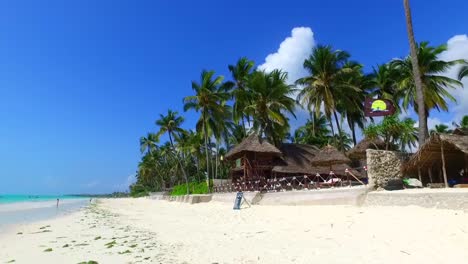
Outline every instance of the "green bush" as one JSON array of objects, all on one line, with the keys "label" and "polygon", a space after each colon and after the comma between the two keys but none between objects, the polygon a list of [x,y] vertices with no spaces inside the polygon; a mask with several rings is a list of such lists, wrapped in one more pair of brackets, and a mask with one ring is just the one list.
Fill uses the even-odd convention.
[{"label": "green bush", "polygon": [[[209,193],[209,190],[205,181],[201,182],[193,182],[189,183],[189,194],[204,194]],[[187,193],[187,189],[186,184],[181,184],[173,187],[173,189],[171,193],[171,195],[175,196],[186,195]],[[212,185],[212,183],[210,180],[210,185]]]},{"label": "green bush", "polygon": [[149,192],[146,187],[140,184],[134,184],[130,186],[130,195],[135,198],[140,197],[147,196]]}]

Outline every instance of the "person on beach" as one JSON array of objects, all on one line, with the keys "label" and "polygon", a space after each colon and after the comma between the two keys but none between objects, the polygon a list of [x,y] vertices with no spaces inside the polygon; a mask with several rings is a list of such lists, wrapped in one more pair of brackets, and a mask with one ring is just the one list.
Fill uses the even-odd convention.
[{"label": "person on beach", "polygon": [[57,202],[56,206],[58,209],[59,205],[59,199],[57,197]]}]

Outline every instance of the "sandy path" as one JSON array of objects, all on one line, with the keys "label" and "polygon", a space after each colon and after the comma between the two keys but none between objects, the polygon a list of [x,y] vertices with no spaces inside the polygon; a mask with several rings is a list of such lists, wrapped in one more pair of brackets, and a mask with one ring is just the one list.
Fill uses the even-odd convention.
[{"label": "sandy path", "polygon": [[[231,204],[213,203],[192,205],[145,199],[117,199],[102,201],[97,208],[49,221],[51,232],[30,234],[39,231],[43,223],[24,226],[7,234],[0,234],[0,262],[15,259],[17,263],[76,263],[87,260],[94,260],[102,263],[331,263],[466,263],[468,256],[468,214],[458,211],[427,209],[416,207],[365,207],[325,206],[321,207],[305,206],[256,206],[238,211],[234,211]],[[117,244],[110,249],[104,245],[115,240]],[[42,252],[47,248],[52,248],[53,252]],[[67,243],[74,246],[62,248]],[[128,249],[130,253],[120,254]],[[99,235],[103,238],[94,241]],[[20,230],[23,234],[17,235]]]}]

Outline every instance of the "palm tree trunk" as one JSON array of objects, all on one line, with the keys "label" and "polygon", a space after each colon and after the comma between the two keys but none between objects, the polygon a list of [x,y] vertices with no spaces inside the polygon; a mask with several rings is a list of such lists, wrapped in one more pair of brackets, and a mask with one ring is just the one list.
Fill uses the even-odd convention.
[{"label": "palm tree trunk", "polygon": [[336,144],[336,140],[335,133],[331,117],[327,117],[327,119],[328,119],[332,134],[332,136],[334,140],[335,146]]},{"label": "palm tree trunk", "polygon": [[176,151],[176,150],[173,143],[172,136],[172,132],[168,132],[171,145],[172,148],[176,155],[176,159],[177,159],[182,172],[185,179],[186,185],[187,195],[190,194],[189,189],[188,178],[182,163],[182,159],[180,158],[179,157],[178,151]]},{"label": "palm tree trunk", "polygon": [[426,139],[426,135],[427,121],[425,118],[425,104],[422,80],[418,61],[416,45],[413,28],[411,12],[409,0],[403,0],[405,12],[408,36],[410,47],[411,58],[414,78],[416,90],[416,101],[418,106],[419,128],[419,146],[423,145]]},{"label": "palm tree trunk", "polygon": [[202,116],[203,122],[203,130],[205,145],[206,163],[206,181],[208,189],[208,191],[210,187],[209,182],[209,164],[208,147],[208,141],[207,136],[206,121],[205,112],[203,112],[203,118]]},{"label": "palm tree trunk", "polygon": [[340,149],[344,152],[342,136],[341,128],[339,122],[338,117],[336,111],[333,111],[334,116],[337,127],[339,137]]},{"label": "palm tree trunk", "polygon": [[244,133],[244,136],[247,134],[244,120],[244,115],[242,115],[241,118],[242,122],[241,120],[243,129]]}]

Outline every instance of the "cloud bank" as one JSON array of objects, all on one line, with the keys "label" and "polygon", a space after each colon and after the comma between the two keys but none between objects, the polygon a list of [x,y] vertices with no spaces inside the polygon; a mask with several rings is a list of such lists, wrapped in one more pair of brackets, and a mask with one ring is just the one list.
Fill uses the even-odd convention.
[{"label": "cloud bank", "polygon": [[311,28],[307,27],[297,27],[292,29],[291,35],[282,41],[277,51],[267,56],[264,63],[257,68],[269,72],[278,69],[288,72],[288,82],[293,83],[300,78],[306,76],[307,72],[304,70],[303,65],[304,60],[311,54],[312,49],[315,45],[314,34]]},{"label": "cloud bank", "polygon": [[[440,59],[447,61],[452,60],[463,59],[468,60],[468,35],[456,35],[448,40],[447,44],[448,48],[445,52],[440,55]],[[450,91],[457,100],[457,104],[450,108],[453,113],[453,118],[458,121],[464,115],[468,114],[468,78],[464,78],[462,81],[464,88],[458,88]],[[460,66],[456,66],[449,70],[446,74],[448,77],[456,79],[457,77]]]}]

